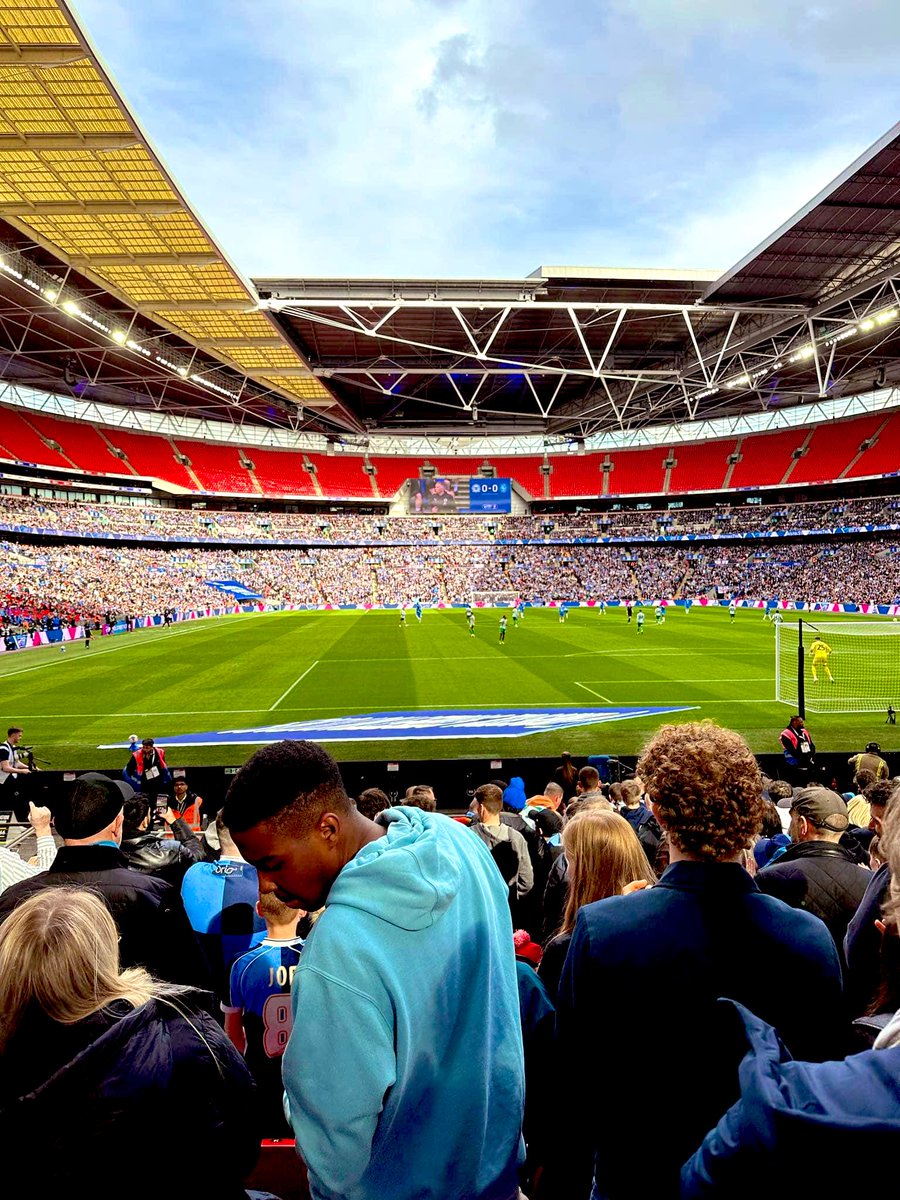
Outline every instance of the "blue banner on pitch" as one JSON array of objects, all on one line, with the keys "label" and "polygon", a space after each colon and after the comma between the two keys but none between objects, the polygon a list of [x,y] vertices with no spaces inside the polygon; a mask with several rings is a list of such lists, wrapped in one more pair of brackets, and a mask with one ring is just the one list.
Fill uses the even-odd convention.
[{"label": "blue banner on pitch", "polygon": [[[254,727],[246,729],[178,735],[158,740],[166,747],[186,746],[251,745],[287,740],[344,741],[376,741],[394,739],[444,739],[474,737],[509,738],[561,730],[573,727],[664,715],[688,710],[694,706],[671,706],[535,709],[448,710],[370,713]],[[118,749],[117,745],[98,747],[102,749]]]}]

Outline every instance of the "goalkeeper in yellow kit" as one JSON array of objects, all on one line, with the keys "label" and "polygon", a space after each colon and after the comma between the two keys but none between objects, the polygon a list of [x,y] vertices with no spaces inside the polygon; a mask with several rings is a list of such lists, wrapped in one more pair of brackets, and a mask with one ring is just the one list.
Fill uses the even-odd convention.
[{"label": "goalkeeper in yellow kit", "polygon": [[835,683],[828,664],[829,657],[833,649],[818,636],[812,642],[810,649],[810,655],[812,659],[812,674],[813,682],[818,682],[817,669],[821,667],[824,671],[829,681]]}]

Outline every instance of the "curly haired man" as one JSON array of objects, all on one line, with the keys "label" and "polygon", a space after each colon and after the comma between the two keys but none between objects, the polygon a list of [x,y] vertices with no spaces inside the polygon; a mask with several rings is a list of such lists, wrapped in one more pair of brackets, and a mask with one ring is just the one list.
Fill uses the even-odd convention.
[{"label": "curly haired man", "polygon": [[[640,1169],[640,1194],[665,1198],[678,1196],[678,1169],[711,1124],[739,1095],[737,1068],[744,1048],[732,1015],[716,1002],[722,997],[734,998],[775,1026],[797,1058],[825,1059],[834,1048],[842,1020],[840,967],[834,945],[822,921],[761,893],[741,863],[761,825],[765,809],[759,765],[740,735],[707,722],[662,726],[646,746],[637,767],[657,821],[668,834],[671,863],[655,887],[586,905],[579,913],[560,985],[558,1009],[559,1061],[567,1066],[569,1094],[598,1096],[597,1107],[578,1104],[568,1194],[589,1194],[584,1175],[594,1163],[595,1195],[614,1200],[635,1195],[635,1170]],[[646,1120],[610,1121],[606,1107],[612,1103],[618,1112],[646,1113]],[[665,1074],[660,1078],[660,1048],[665,1048]]]}]

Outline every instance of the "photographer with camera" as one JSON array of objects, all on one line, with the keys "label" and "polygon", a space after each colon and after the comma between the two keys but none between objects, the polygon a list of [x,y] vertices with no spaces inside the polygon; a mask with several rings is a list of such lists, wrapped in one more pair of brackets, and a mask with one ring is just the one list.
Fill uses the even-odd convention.
[{"label": "photographer with camera", "polygon": [[24,756],[21,756],[17,748],[24,731],[19,727],[10,727],[7,732],[7,740],[0,745],[0,786],[7,784],[12,776],[16,778],[22,775],[29,775],[32,769],[26,763]]}]

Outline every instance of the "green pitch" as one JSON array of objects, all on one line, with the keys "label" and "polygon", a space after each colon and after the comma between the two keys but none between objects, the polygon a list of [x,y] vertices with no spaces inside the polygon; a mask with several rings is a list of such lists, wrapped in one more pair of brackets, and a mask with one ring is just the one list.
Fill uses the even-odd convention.
[{"label": "green pitch", "polygon": [[[743,732],[756,752],[775,752],[789,709],[774,701],[774,629],[757,610],[739,610],[733,626],[726,611],[695,608],[689,616],[678,608],[658,627],[651,612],[640,635],[621,610],[573,609],[564,625],[554,611],[530,610],[517,629],[510,620],[505,645],[498,645],[498,610],[478,610],[475,638],[469,637],[463,610],[425,611],[421,625],[410,610],[403,629],[395,612],[325,612],[240,615],[96,640],[89,651],[79,642],[0,656],[4,724],[22,724],[27,742],[55,769],[125,765],[124,751],[98,751],[100,744],[125,743],[130,733],[164,740],[179,734],[226,730],[366,712],[506,707],[691,705],[693,710],[667,717],[632,719],[516,738],[331,743],[333,753],[344,760],[483,757],[489,755],[556,755],[562,747],[577,753],[633,754],[659,721],[709,717]],[[881,714],[810,715],[809,725],[819,749],[854,751],[876,736],[887,751],[900,747],[900,728],[884,726]],[[241,763],[253,749],[245,745],[172,749],[172,764]],[[836,677],[842,668],[839,654],[830,661]]]}]

